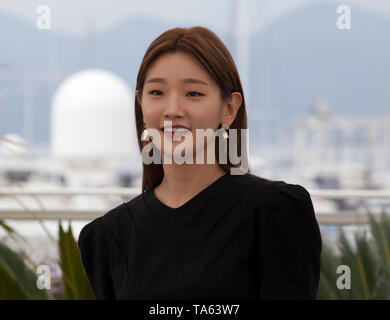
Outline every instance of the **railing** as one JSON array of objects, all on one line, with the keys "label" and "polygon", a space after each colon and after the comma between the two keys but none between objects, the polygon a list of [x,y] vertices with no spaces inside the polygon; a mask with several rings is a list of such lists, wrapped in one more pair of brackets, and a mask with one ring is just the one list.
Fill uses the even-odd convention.
[{"label": "railing", "polygon": [[[0,208],[0,219],[18,219],[31,220],[35,218],[46,220],[70,219],[73,220],[90,220],[98,217],[106,213],[110,208],[99,210],[63,209],[55,210],[45,208],[39,198],[41,196],[63,196],[70,197],[84,195],[103,196],[119,196],[125,202],[140,194],[141,190],[138,188],[64,188],[59,189],[37,188],[32,189],[22,188],[0,188],[0,198],[9,197],[14,199],[20,205],[20,209]],[[316,198],[327,199],[388,199],[390,207],[390,190],[308,190],[314,202]],[[331,213],[316,212],[316,216],[318,223],[323,225],[330,224],[362,224],[367,223],[367,214],[360,212],[343,211]],[[20,196],[32,196],[40,205],[39,210],[32,210],[26,207],[20,200]],[[375,219],[379,219],[379,214],[374,214]]]}]

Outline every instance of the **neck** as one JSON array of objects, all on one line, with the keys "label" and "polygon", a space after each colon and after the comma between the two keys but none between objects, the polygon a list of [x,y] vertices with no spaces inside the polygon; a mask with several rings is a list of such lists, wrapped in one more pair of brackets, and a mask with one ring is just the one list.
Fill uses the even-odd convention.
[{"label": "neck", "polygon": [[176,164],[163,164],[164,176],[160,185],[154,190],[163,197],[171,199],[171,202],[176,203],[182,202],[190,198],[218,179],[226,173],[220,166],[219,164],[184,164],[180,165]]}]

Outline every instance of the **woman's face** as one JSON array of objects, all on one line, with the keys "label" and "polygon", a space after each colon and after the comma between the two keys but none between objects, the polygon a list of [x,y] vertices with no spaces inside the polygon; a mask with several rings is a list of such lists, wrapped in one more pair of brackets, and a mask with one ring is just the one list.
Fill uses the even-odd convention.
[{"label": "woman's face", "polygon": [[[210,129],[217,130],[219,124],[231,124],[241,103],[241,99],[237,99],[237,94],[241,97],[240,93],[235,93],[233,103],[223,102],[220,96],[220,90],[216,82],[189,53],[166,53],[157,58],[149,67],[146,73],[141,101],[138,101],[141,106],[146,128],[153,128],[159,131],[161,139],[161,151],[164,152],[164,121],[171,121],[171,125],[181,125],[189,129],[192,134],[192,151],[197,150],[196,141],[196,129]],[[167,135],[166,139],[172,143],[172,150],[188,138],[182,136],[178,142]]]}]

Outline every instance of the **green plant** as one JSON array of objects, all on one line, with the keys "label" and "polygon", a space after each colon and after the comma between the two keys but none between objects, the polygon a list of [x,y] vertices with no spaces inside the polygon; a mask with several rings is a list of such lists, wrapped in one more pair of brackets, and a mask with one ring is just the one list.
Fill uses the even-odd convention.
[{"label": "green plant", "polygon": [[86,300],[95,299],[93,292],[84,269],[81,259],[77,243],[73,236],[72,231],[71,224],[69,223],[68,231],[64,231],[62,227],[61,221],[59,221],[59,241],[60,263],[62,269],[65,289],[65,300]]},{"label": "green plant", "polygon": [[[371,299],[384,300],[390,299],[390,220],[383,210],[380,216],[380,223],[376,222],[373,216],[368,210],[369,232],[372,236],[370,240],[367,233],[363,228],[356,231],[353,235],[353,244],[348,241],[344,231],[340,227],[339,232],[340,253],[336,254],[326,242],[323,243],[323,250],[321,258],[321,269],[319,289],[317,298],[323,300],[356,300]],[[337,280],[340,275],[336,273],[337,269],[341,265],[345,265],[349,267],[351,272],[351,289],[339,289],[336,284]]]},{"label": "green plant", "polygon": [[[83,266],[78,249],[77,243],[73,237],[70,225],[67,232],[64,231],[59,220],[59,236],[58,241],[52,236],[42,220],[26,207],[18,197],[13,196],[14,200],[40,224],[50,240],[58,246],[60,257],[60,264],[62,271],[62,278],[65,290],[64,299],[95,299]],[[45,290],[38,289],[36,284],[37,276],[32,270],[20,257],[20,255],[4,245],[3,244],[0,248],[0,299],[52,299],[53,297],[50,293]],[[18,241],[27,241],[22,237],[3,221],[0,219],[0,225],[13,240]],[[3,141],[16,145],[20,145],[20,142],[14,141],[0,136],[0,142]],[[36,271],[37,266],[27,255],[23,253],[25,258],[31,264]],[[42,210],[45,210],[43,205],[37,196],[33,196]]]},{"label": "green plant", "polygon": [[54,299],[48,290],[42,289],[38,289],[37,282],[38,277],[34,271],[25,263],[18,253],[15,252],[3,244],[0,244],[0,299],[30,299],[34,300],[37,299],[41,300]]},{"label": "green plant", "polygon": [[[54,299],[53,295],[48,291],[44,289],[38,289],[37,284],[38,275],[33,271],[38,267],[24,252],[18,253],[3,244],[0,244],[0,300],[21,299],[25,300],[36,299]],[[72,234],[72,229],[70,223],[67,232],[62,228],[61,221],[59,221],[59,230],[58,247],[60,258],[59,264],[62,271],[62,279],[64,290],[63,298],[67,300],[84,299],[95,299],[83,266],[78,248],[77,243]],[[23,241],[27,241],[22,237],[3,221],[0,220],[0,225],[14,240]],[[27,263],[22,259],[21,255],[29,262]]]}]

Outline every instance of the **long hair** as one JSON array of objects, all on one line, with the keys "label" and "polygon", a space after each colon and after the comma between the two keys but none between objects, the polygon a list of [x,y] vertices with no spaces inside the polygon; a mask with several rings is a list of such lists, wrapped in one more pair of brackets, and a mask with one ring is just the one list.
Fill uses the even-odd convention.
[{"label": "long hair", "polygon": [[[141,134],[143,130],[143,117],[142,110],[137,98],[142,97],[142,92],[146,73],[151,63],[164,53],[170,53],[181,52],[190,54],[198,61],[217,83],[220,90],[221,101],[225,101],[231,97],[232,92],[239,92],[242,97],[242,103],[230,128],[237,129],[237,156],[247,157],[247,154],[241,155],[241,129],[247,129],[247,116],[244,95],[239,75],[233,59],[228,49],[217,35],[207,28],[198,26],[187,28],[174,28],[166,31],[156,38],[147,49],[142,61],[137,77],[136,90],[138,90],[139,97],[135,96],[135,113],[137,136],[139,147],[141,152],[144,145],[141,140]],[[142,193],[151,188],[152,189],[160,184],[164,174],[162,164],[158,164],[154,163],[148,164],[143,163]],[[224,171],[229,172],[231,167],[239,167],[241,164],[232,164],[229,160],[229,149],[227,150],[227,164],[220,164]],[[216,145],[216,158],[219,164],[219,150],[217,142]],[[248,167],[248,174],[253,176]]]}]

